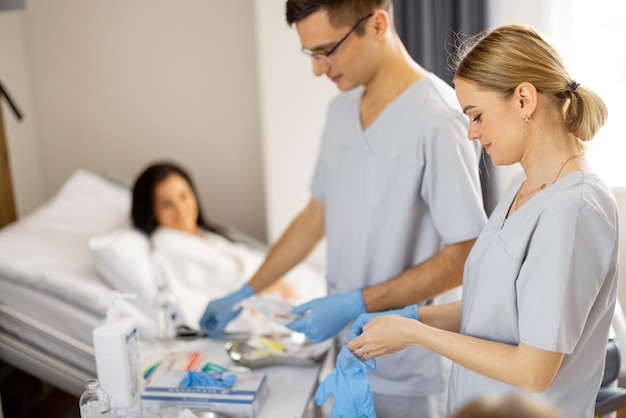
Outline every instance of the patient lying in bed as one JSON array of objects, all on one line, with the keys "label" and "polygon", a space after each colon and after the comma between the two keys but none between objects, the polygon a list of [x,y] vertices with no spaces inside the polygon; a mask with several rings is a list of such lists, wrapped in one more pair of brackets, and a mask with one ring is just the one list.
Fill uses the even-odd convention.
[{"label": "patient lying in bed", "polygon": [[[133,186],[131,216],[134,228],[124,228],[108,234],[91,238],[89,244],[98,271],[111,286],[123,292],[138,294],[136,305],[150,318],[156,318],[155,305],[158,286],[163,284],[172,292],[177,300],[182,322],[194,328],[198,328],[198,322],[208,301],[227,294],[241,287],[257,269],[263,259],[263,252],[246,245],[234,242],[223,229],[209,222],[203,215],[192,180],[186,172],[172,163],[159,163],[150,166],[139,175]],[[307,266],[300,266],[259,296],[285,300],[296,305],[308,300],[325,294],[325,282],[320,274]],[[230,331],[250,330],[261,331],[266,327],[276,327],[260,315],[248,310],[229,326]]]}]

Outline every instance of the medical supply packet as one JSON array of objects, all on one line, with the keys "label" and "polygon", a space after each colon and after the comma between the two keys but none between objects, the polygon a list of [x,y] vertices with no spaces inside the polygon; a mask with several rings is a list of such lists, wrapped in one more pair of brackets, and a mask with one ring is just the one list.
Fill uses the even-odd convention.
[{"label": "medical supply packet", "polygon": [[181,387],[180,383],[187,374],[188,370],[160,370],[147,385],[141,396],[141,407],[144,412],[156,412],[175,405],[199,412],[210,412],[234,415],[238,417],[256,417],[269,392],[266,373],[252,372],[232,373],[237,376],[236,383],[231,387],[213,387],[203,386]]},{"label": "medical supply packet", "polygon": [[143,373],[143,378],[148,385],[154,377],[166,370],[201,370],[203,359],[202,353],[196,351],[191,352],[176,352],[166,353],[160,361],[147,368]]},{"label": "medical supply packet", "polygon": [[253,310],[263,315],[279,325],[284,325],[298,318],[301,315],[290,312],[296,307],[294,305],[283,299],[270,295],[261,297],[252,297],[245,300],[241,303],[242,306]]}]

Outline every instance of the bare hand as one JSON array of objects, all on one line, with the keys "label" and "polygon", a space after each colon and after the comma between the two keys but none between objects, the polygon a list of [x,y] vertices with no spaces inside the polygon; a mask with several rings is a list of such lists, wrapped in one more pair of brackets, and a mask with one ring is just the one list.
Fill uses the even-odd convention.
[{"label": "bare hand", "polygon": [[376,317],[363,326],[363,332],[351,341],[347,343],[348,348],[352,351],[355,356],[364,360],[368,360],[386,354],[390,354],[401,350],[411,345],[415,344],[416,327],[420,325],[418,321],[397,315],[385,315]]}]

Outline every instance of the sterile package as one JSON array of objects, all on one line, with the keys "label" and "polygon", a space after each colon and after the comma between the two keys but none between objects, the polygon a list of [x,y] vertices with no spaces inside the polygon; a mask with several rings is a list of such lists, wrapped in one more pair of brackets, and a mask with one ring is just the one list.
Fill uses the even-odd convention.
[{"label": "sterile package", "polygon": [[299,317],[299,315],[291,313],[291,311],[295,306],[286,300],[268,295],[269,296],[257,297],[252,297],[247,299],[242,302],[242,306],[258,312],[278,324],[284,325]]},{"label": "sterile package", "polygon": [[236,373],[237,381],[232,387],[228,388],[200,386],[186,387],[181,387],[180,383],[188,372],[183,370],[165,370],[155,376],[147,386],[141,396],[141,407],[144,412],[158,412],[173,406],[179,406],[194,411],[210,412],[219,413],[245,418],[251,418],[256,417],[269,392],[266,373],[254,372]]}]

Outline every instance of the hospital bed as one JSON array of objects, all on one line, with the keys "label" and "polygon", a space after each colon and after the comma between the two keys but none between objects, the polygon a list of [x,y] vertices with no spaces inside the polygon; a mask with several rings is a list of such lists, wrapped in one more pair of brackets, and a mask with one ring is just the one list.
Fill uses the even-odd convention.
[{"label": "hospital bed", "polygon": [[[28,215],[0,230],[0,360],[5,362],[75,396],[79,396],[84,389],[85,381],[97,375],[92,344],[92,329],[102,320],[115,294],[113,287],[99,274],[88,244],[90,238],[130,227],[130,192],[128,187],[88,171],[77,170],[63,185],[56,195]],[[321,364],[307,370],[286,373],[278,368],[272,371],[287,376],[291,379],[305,379],[302,385],[307,400],[316,383]],[[236,241],[251,248],[263,245],[232,229],[227,229],[228,235]],[[134,316],[139,314],[135,305],[120,300],[122,313]]]},{"label": "hospital bed", "polygon": [[3,361],[77,397],[84,390],[84,381],[96,375],[91,336],[92,329],[104,316],[113,291],[96,272],[86,243],[89,237],[119,228],[128,223],[129,191],[97,175],[84,171],[76,171],[55,196],[30,214],[0,230],[0,357]]}]

